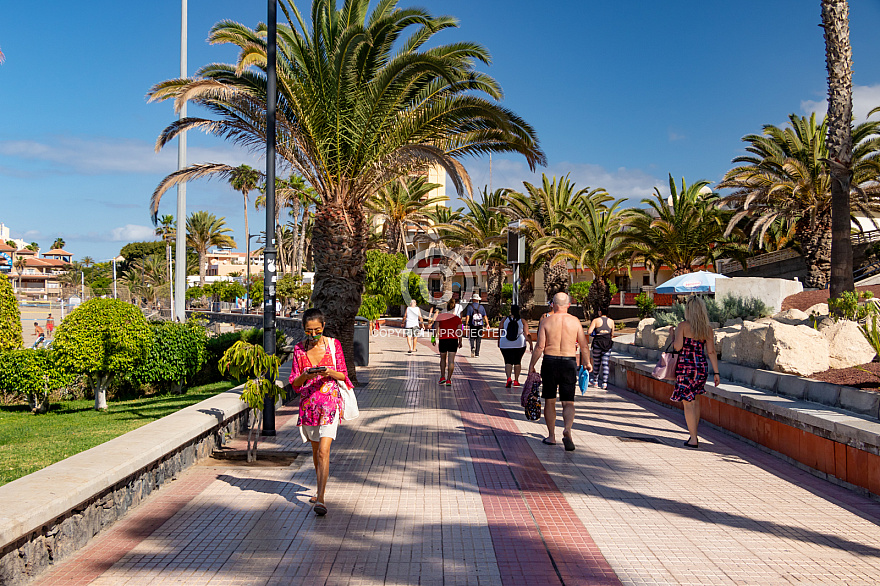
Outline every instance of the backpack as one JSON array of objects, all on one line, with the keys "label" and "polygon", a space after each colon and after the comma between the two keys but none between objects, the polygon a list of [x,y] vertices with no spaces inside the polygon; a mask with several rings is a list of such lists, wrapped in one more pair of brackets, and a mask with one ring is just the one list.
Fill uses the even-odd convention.
[{"label": "backpack", "polygon": [[526,420],[535,421],[541,418],[541,405],[539,397],[539,390],[541,383],[541,376],[536,372],[528,374],[521,397],[521,404],[525,411]]},{"label": "backpack", "polygon": [[519,322],[514,320],[512,316],[508,318],[506,334],[506,339],[509,341],[514,341],[518,338],[519,334]]},{"label": "backpack", "polygon": [[480,327],[483,325],[483,319],[482,308],[478,307],[475,311],[471,308],[471,323],[473,326]]}]

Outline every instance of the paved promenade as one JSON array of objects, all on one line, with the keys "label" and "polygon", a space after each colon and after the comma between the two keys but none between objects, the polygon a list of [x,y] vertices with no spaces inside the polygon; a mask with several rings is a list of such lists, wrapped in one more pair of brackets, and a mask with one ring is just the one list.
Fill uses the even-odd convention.
[{"label": "paved promenade", "polygon": [[439,387],[437,352],[422,342],[416,355],[407,355],[403,338],[372,338],[371,367],[359,370],[361,418],[343,426],[333,445],[326,518],[315,517],[307,501],[316,487],[309,447],[300,444],[293,407],[278,413],[279,436],[260,448],[301,452],[292,465],[236,466],[215,462],[193,468],[36,583],[58,585],[210,584],[333,585],[594,585],[877,584],[880,576],[880,504],[831,485],[725,435],[705,428],[699,451],[685,449],[683,416],[614,388],[577,397],[574,452],[541,444],[544,424],[526,421],[519,406],[520,389],[505,389],[501,356],[495,344],[484,344],[480,358],[459,357],[452,387]]}]

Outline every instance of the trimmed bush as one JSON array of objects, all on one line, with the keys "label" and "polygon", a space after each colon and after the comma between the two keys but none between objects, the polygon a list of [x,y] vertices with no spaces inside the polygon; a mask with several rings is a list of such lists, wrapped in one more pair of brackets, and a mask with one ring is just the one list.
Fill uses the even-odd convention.
[{"label": "trimmed bush", "polygon": [[95,396],[95,410],[107,409],[106,396],[107,390],[114,380],[123,378],[129,373],[139,368],[149,355],[152,344],[152,332],[141,311],[135,305],[112,299],[93,299],[84,303],[68,315],[58,328],[52,346],[60,366],[72,373],[85,375]]},{"label": "trimmed bush", "polygon": [[0,353],[0,387],[8,392],[16,393],[26,398],[33,413],[45,413],[49,406],[49,398],[52,392],[67,387],[72,381],[73,377],[57,366],[57,361],[50,350],[44,349],[16,349]]},{"label": "trimmed bush", "polygon": [[[719,301],[711,298],[704,299],[706,304],[709,321],[723,325],[727,320],[739,318],[743,319],[765,317],[771,315],[771,310],[760,300],[756,298],[745,298],[737,296],[727,296]],[[684,320],[684,304],[675,303],[668,311],[655,311],[653,316],[656,320],[655,327],[663,327],[677,324]]]},{"label": "trimmed bush", "polygon": [[646,293],[642,291],[635,299],[638,309],[638,314],[640,319],[644,319],[649,317],[657,310],[657,306],[653,299]]},{"label": "trimmed bush", "polygon": [[179,394],[187,383],[203,368],[206,358],[207,332],[201,323],[191,320],[186,323],[162,322],[150,324],[153,336],[153,343],[148,357],[128,378],[133,382],[139,384],[155,384],[163,390]]},{"label": "trimmed bush", "polygon": [[22,331],[19,307],[11,284],[5,275],[0,275],[0,351],[17,349],[22,347]]},{"label": "trimmed bush", "polygon": [[387,303],[382,295],[362,295],[362,303],[357,315],[366,318],[372,322],[379,319],[387,307]]}]

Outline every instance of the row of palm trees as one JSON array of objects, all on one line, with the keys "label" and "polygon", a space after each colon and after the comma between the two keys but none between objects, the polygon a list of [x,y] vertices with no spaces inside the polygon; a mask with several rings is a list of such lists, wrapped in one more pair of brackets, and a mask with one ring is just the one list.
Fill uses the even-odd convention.
[{"label": "row of palm trees", "polygon": [[[699,194],[701,184],[681,185],[669,204],[655,192],[655,217],[648,212],[623,211],[607,194],[579,194],[577,206],[563,207],[557,203],[574,196],[553,181],[515,200],[511,193],[482,192],[482,201],[476,201],[461,158],[496,153],[519,153],[532,169],[547,162],[532,126],[499,103],[502,91],[494,79],[474,68],[476,63],[489,63],[488,51],[473,43],[436,44],[434,35],[458,24],[449,16],[436,17],[419,8],[398,8],[396,0],[381,1],[371,11],[369,0],[313,0],[308,19],[291,2],[279,1],[287,22],[278,26],[277,67],[277,136],[275,148],[282,167],[301,177],[314,191],[315,205],[311,223],[311,246],[316,278],[312,301],[328,315],[327,330],[351,349],[354,318],[363,288],[365,251],[371,243],[368,201],[385,188],[390,203],[403,205],[404,193],[390,191],[399,178],[416,175],[431,165],[443,166],[459,195],[468,196],[463,214],[435,209],[436,222],[450,242],[473,247],[473,257],[486,260],[493,281],[499,276],[497,238],[509,218],[533,219],[532,251],[546,275],[549,291],[564,285],[562,259],[576,257],[581,264],[616,264],[616,255],[600,254],[601,249],[625,246],[630,259],[641,254],[645,262],[670,262],[680,270],[688,270],[693,258],[738,251],[736,239],[741,220],[756,217],[760,189],[746,185],[751,180],[732,175],[725,180],[743,199],[740,219],[728,218],[715,194]],[[266,26],[250,27],[224,20],[213,27],[208,42],[238,47],[237,63],[204,65],[193,77],[164,81],[150,89],[150,101],[174,100],[176,109],[191,101],[208,113],[204,117],[192,116],[171,123],[158,137],[157,150],[186,130],[199,129],[259,152],[266,141]],[[749,234],[794,233],[792,240],[803,245],[809,240],[804,225],[812,221],[809,203],[796,203],[769,225],[749,228]],[[197,164],[167,176],[157,188],[152,209],[155,219],[160,195],[171,186],[206,174]],[[390,249],[406,248],[398,220],[390,219],[385,233]],[[599,244],[597,224],[608,228],[601,233],[612,236],[617,223],[627,225],[626,236],[609,237]],[[680,234],[683,229],[699,229],[695,244]],[[768,207],[778,191],[772,187],[765,190]],[[840,11],[828,11],[828,20],[841,19]],[[817,215],[815,232],[823,234],[824,225]],[[541,207],[539,198],[561,198]],[[662,250],[675,237],[679,237],[678,246]],[[818,284],[826,272],[820,270],[811,282]],[[641,228],[646,233],[640,242],[633,237]],[[844,3],[837,0],[823,0],[823,6]],[[382,206],[387,221],[392,206]],[[474,240],[473,233],[482,233],[487,239]],[[790,175],[788,160],[780,171]],[[827,35],[833,23],[825,22]],[[755,174],[765,172],[756,164]]]}]

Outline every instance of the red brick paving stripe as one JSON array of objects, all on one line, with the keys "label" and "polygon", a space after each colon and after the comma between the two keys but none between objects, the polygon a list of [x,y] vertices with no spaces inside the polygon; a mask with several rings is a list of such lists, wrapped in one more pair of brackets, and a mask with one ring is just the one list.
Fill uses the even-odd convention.
[{"label": "red brick paving stripe", "polygon": [[217,472],[207,468],[192,468],[180,479],[163,488],[143,502],[125,517],[97,536],[70,558],[63,560],[57,568],[51,569],[33,582],[31,586],[81,586],[91,583],[172,517],[194,498],[205,490],[217,477]]},{"label": "red brick paving stripe", "polygon": [[616,585],[622,584],[582,523],[513,421],[503,409],[486,383],[466,359],[459,363],[463,376],[453,386],[467,437],[500,573],[505,586],[523,583],[562,583],[568,586],[577,584]]}]

